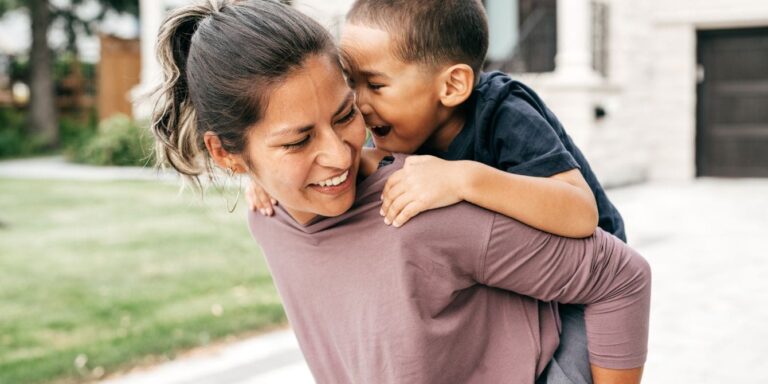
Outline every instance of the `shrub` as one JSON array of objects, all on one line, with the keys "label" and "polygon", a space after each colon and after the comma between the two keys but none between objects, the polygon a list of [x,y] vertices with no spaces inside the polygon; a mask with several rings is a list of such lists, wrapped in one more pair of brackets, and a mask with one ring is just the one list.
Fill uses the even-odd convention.
[{"label": "shrub", "polygon": [[75,151],[87,144],[97,133],[97,118],[94,116],[95,112],[92,112],[90,117],[85,121],[65,116],[59,118],[59,130],[61,147],[64,151],[64,154],[73,159]]},{"label": "shrub", "polygon": [[153,140],[148,130],[125,115],[117,115],[101,122],[95,135],[71,152],[70,156],[73,161],[96,165],[143,166],[152,163],[152,152]]},{"label": "shrub", "polygon": [[42,147],[41,142],[31,137],[26,131],[26,118],[23,111],[12,108],[0,108],[0,158],[5,158],[23,156],[33,154],[41,151]]}]

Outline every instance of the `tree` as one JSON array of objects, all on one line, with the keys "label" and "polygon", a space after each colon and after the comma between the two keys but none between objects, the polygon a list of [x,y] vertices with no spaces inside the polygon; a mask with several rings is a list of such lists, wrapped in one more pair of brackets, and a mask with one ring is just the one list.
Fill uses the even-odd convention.
[{"label": "tree", "polygon": [[49,0],[0,0],[0,14],[12,9],[24,8],[30,13],[32,42],[30,50],[30,88],[31,94],[28,121],[29,132],[38,138],[46,147],[54,147],[58,145],[59,136],[58,131],[58,122],[55,101],[53,73],[53,53],[48,43],[47,34],[55,19],[63,19],[68,38],[66,50],[77,54],[76,41],[79,29],[87,34],[91,33],[93,24],[101,20],[109,10],[138,14],[138,0],[100,0],[96,1],[101,5],[101,11],[95,18],[88,20],[82,20],[76,13],[77,8],[83,4],[85,0],[71,0],[63,7],[54,7]]},{"label": "tree", "polygon": [[47,35],[51,22],[51,14],[48,0],[28,0],[31,23],[32,43],[30,51],[30,85],[31,95],[28,119],[28,128],[34,136],[47,146],[52,147],[58,145],[59,138],[57,113],[55,103],[54,87],[52,69],[52,54],[48,46]]}]

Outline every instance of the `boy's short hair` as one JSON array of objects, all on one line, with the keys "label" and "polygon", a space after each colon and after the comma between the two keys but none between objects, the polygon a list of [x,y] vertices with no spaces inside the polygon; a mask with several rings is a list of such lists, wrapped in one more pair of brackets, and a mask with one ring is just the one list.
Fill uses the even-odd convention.
[{"label": "boy's short hair", "polygon": [[438,65],[448,62],[464,63],[470,66],[477,77],[483,65],[488,47],[488,21],[481,0],[356,0],[347,16],[347,21],[354,24],[371,24],[377,26],[390,33],[395,41],[394,54],[405,63],[418,62],[427,64]]}]

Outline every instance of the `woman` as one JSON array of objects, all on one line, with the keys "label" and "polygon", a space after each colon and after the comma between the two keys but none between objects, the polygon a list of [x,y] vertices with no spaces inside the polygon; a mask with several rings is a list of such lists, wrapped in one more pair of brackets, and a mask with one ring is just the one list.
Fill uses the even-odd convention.
[{"label": "woman", "polygon": [[288,7],[267,0],[185,7],[173,13],[162,26],[158,48],[165,73],[163,96],[152,121],[161,158],[183,174],[195,178],[210,170],[212,161],[221,168],[251,176],[280,203],[276,219],[252,215],[248,219],[254,236],[263,249],[290,320],[315,380],[324,383],[442,383],[553,382],[559,365],[551,358],[558,342],[559,319],[554,301],[586,304],[586,320],[595,382],[638,382],[646,353],[650,283],[649,266],[639,255],[603,231],[586,240],[564,239],[540,232],[507,218],[465,203],[424,213],[398,231],[382,224],[378,214],[381,191],[388,176],[408,160],[401,156],[388,157],[375,153],[361,154],[366,131],[340,69],[337,52],[327,32],[315,22]]}]

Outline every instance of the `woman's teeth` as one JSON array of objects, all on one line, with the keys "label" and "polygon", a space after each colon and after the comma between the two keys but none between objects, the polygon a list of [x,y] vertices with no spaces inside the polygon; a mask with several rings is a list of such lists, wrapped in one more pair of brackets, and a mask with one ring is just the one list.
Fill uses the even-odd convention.
[{"label": "woman's teeth", "polygon": [[345,171],[342,175],[319,182],[316,184],[322,187],[335,186],[339,185],[345,181],[347,180],[349,174],[349,170]]}]

